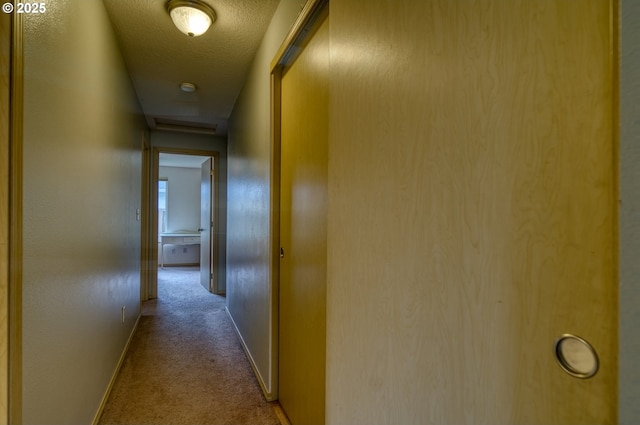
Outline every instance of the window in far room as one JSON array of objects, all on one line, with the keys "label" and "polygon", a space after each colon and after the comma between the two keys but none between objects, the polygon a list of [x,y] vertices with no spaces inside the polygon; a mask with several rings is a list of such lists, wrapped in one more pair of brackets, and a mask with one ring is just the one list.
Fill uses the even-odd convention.
[{"label": "window in far room", "polygon": [[164,178],[160,178],[158,182],[158,234],[166,232],[167,226],[167,207],[168,185],[168,179]]}]

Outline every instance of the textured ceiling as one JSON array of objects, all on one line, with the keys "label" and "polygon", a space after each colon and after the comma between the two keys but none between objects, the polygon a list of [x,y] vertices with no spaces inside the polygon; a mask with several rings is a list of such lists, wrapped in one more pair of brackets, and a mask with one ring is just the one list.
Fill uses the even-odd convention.
[{"label": "textured ceiling", "polygon": [[[224,135],[227,131],[227,121],[246,77],[252,60],[270,20],[278,4],[278,0],[204,0],[216,11],[216,21],[204,35],[192,38],[181,33],[173,24],[166,10],[167,0],[103,0],[120,43],[127,67],[144,113],[151,128],[156,128],[157,122],[197,127],[216,128],[216,134]],[[179,91],[180,82],[189,82],[198,86],[195,93],[186,93]]]}]

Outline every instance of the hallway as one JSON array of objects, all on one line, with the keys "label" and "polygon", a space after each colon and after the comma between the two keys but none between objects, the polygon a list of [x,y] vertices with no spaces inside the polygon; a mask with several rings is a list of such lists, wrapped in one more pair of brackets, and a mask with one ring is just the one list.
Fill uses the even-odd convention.
[{"label": "hallway", "polygon": [[199,269],[192,267],[159,270],[158,277],[159,298],[143,303],[140,321],[99,423],[104,424],[252,424],[276,425],[280,423],[271,404],[265,400],[225,310],[225,298],[207,292],[199,285]]},{"label": "hallway", "polygon": [[[188,37],[176,28],[166,7],[171,0],[46,1],[46,14],[2,14],[3,58],[0,158],[4,189],[0,190],[0,282],[3,323],[0,422],[15,425],[194,423],[277,423],[279,413],[266,400],[278,400],[298,425],[283,391],[282,327],[301,324],[281,315],[283,269],[303,285],[311,270],[302,251],[283,244],[281,212],[294,209],[282,201],[283,173],[308,179],[288,191],[301,199],[299,211],[312,211],[314,202],[326,199],[326,245],[326,283],[323,325],[302,327],[324,335],[324,363],[324,421],[326,425],[370,423],[640,424],[640,261],[640,61],[640,2],[616,0],[529,0],[525,1],[405,0],[205,0],[217,13],[216,23],[201,37]],[[220,202],[215,206],[219,239],[218,277],[225,282],[226,297],[217,298],[196,285],[186,297],[171,296],[162,281],[159,301],[140,304],[157,285],[145,273],[156,268],[152,189],[160,150],[219,151]],[[308,120],[326,115],[326,195],[315,196],[317,165],[300,174],[282,155],[282,80],[294,75],[285,69],[304,45],[301,13],[320,1],[330,1],[328,66],[313,58],[313,78],[328,75],[328,103],[292,122],[312,136]],[[238,52],[243,70],[233,73],[224,64]],[[321,229],[309,221],[295,220],[292,229]],[[305,311],[313,296],[292,305]],[[232,46],[246,34],[247,49]],[[209,100],[226,102],[220,108],[209,107]],[[180,225],[169,231],[197,230]]]}]

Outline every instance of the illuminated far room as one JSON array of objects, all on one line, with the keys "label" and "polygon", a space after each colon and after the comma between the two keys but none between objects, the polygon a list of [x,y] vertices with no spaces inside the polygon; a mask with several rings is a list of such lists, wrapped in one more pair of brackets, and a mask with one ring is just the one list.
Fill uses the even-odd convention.
[{"label": "illuminated far room", "polygon": [[208,157],[189,155],[167,154],[161,153],[158,171],[158,263],[160,267],[175,267],[200,266],[200,235],[199,231],[201,216],[201,165]]}]

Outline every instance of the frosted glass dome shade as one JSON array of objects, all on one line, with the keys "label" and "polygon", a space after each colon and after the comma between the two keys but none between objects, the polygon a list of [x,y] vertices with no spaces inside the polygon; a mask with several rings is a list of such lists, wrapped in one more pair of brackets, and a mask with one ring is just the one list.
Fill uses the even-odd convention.
[{"label": "frosted glass dome shade", "polygon": [[205,33],[213,22],[215,18],[215,13],[208,5],[200,1],[188,0],[173,0],[168,3],[167,7],[172,20],[177,28],[185,34],[192,37],[199,36]]}]

